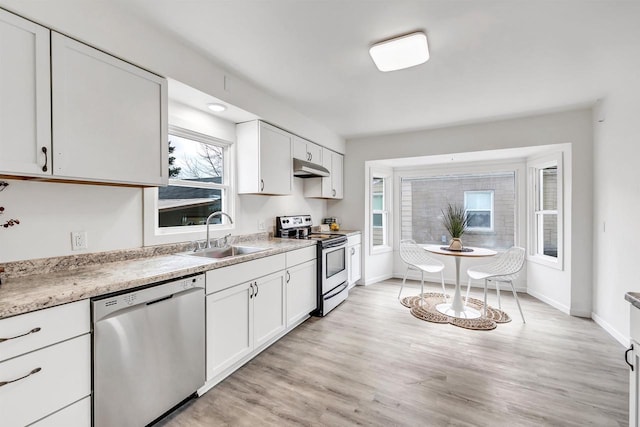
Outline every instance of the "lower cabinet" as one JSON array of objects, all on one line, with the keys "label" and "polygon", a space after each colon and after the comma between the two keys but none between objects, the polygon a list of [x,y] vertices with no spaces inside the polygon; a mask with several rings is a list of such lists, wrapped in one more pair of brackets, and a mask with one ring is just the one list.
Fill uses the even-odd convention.
[{"label": "lower cabinet", "polygon": [[629,354],[624,354],[628,361],[626,362],[632,364],[633,368],[630,372],[629,414],[629,427],[637,427],[640,425],[639,414],[640,410],[639,406],[640,376],[640,344],[636,341],[632,339]]},{"label": "lower cabinet", "polygon": [[87,427],[91,425],[91,397],[86,397],[81,400],[45,418],[33,424],[32,427]]},{"label": "lower cabinet", "polygon": [[[83,400],[90,401],[91,385],[91,347],[89,301],[85,300],[0,320],[0,337],[5,339],[0,350],[0,426],[23,426],[38,422],[37,425],[89,426],[91,417],[90,404],[75,405]],[[56,420],[67,420],[67,411],[73,412],[73,422],[69,423]]]},{"label": "lower cabinet", "polygon": [[361,277],[361,235],[359,234],[348,236],[348,242],[347,253],[348,263],[347,267],[348,273],[348,280],[349,288],[353,287]]},{"label": "lower cabinet", "polygon": [[281,271],[208,295],[206,300],[207,312],[207,323],[206,327],[207,341],[207,381],[211,380],[244,358],[252,352],[285,330],[285,315],[284,308],[285,300],[284,275]]},{"label": "lower cabinet", "polygon": [[316,263],[315,259],[287,269],[286,280],[286,301],[287,327],[292,326],[306,318],[317,308]]}]

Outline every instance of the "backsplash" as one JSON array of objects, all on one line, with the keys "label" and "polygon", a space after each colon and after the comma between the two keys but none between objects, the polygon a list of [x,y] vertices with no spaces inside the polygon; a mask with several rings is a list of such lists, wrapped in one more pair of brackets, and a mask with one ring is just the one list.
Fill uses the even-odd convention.
[{"label": "backsplash", "polygon": [[[165,255],[193,250],[193,242],[183,242],[181,243],[160,245],[129,249],[56,257],[35,259],[11,262],[0,264],[0,283],[5,279],[26,276],[34,274],[46,274],[55,272],[72,270],[82,267],[99,264]],[[267,240],[273,237],[272,233],[263,232],[229,237],[229,243],[234,244],[248,241]]]}]

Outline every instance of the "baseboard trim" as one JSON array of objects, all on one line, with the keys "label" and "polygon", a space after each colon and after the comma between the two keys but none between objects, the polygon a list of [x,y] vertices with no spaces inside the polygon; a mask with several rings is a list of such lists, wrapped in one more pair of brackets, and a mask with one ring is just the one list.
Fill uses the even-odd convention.
[{"label": "baseboard trim", "polygon": [[393,278],[393,274],[386,274],[384,275],[379,276],[372,278],[368,278],[363,281],[364,282],[357,283],[358,285],[362,285],[366,286],[386,280]]},{"label": "baseboard trim", "polygon": [[595,313],[591,312],[591,317],[597,325],[598,325],[602,328],[621,344],[624,348],[628,348],[630,344],[630,338],[625,336],[618,331],[607,322]]},{"label": "baseboard trim", "polygon": [[530,295],[555,308],[564,313],[571,316],[570,308],[563,304],[562,304],[535,291],[528,289],[527,292]]}]

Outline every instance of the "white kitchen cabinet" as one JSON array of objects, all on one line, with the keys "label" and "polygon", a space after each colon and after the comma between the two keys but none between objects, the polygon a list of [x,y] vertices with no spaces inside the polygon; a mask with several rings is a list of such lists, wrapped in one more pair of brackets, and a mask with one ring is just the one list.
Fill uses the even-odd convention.
[{"label": "white kitchen cabinet", "polygon": [[[38,421],[44,425],[56,425],[47,418],[53,416],[54,422],[59,411],[91,395],[91,349],[89,300],[77,302],[0,320],[0,338],[8,339],[2,343],[2,352],[0,356],[0,382],[9,382],[0,387],[0,414],[2,414],[2,425],[13,426],[22,426]],[[78,420],[90,420],[90,405],[81,405],[72,409]],[[84,424],[74,424],[88,426],[91,422]]]},{"label": "white kitchen cabinet", "polygon": [[0,174],[36,176],[51,176],[51,102],[50,79],[50,31],[46,28],[0,9]]},{"label": "white kitchen cabinet", "polygon": [[347,250],[348,264],[348,280],[349,288],[353,287],[356,283],[361,277],[361,234],[354,235],[348,236]]},{"label": "white kitchen cabinet", "polygon": [[248,282],[206,296],[206,310],[207,316],[206,325],[207,347],[206,358],[207,362],[206,366],[207,380],[211,379],[248,355],[253,349],[253,312],[251,302],[251,296],[253,289]]},{"label": "white kitchen cabinet", "polygon": [[73,404],[37,422],[29,427],[87,427],[91,426],[91,397],[88,396]]},{"label": "white kitchen cabinet", "polygon": [[51,54],[53,154],[53,172],[56,177],[81,180],[155,186],[167,184],[168,174],[167,97],[167,83],[165,79],[63,35],[53,32],[51,36]]},{"label": "white kitchen cabinet", "polygon": [[287,327],[294,326],[301,321],[309,317],[310,313],[314,311],[317,307],[317,275],[316,260],[314,259],[303,263],[287,268],[286,277],[286,305]]},{"label": "white kitchen cabinet", "polygon": [[626,361],[630,366],[630,378],[629,385],[630,389],[629,398],[629,427],[640,427],[640,309],[630,304],[630,347],[625,354]]},{"label": "white kitchen cabinet", "polygon": [[284,332],[286,325],[284,276],[285,254],[276,255],[208,271],[206,277],[208,294],[206,298],[207,312],[206,328],[207,344],[207,382],[213,379],[220,380],[242,361]]},{"label": "white kitchen cabinet", "polygon": [[287,132],[258,120],[238,124],[237,128],[238,190],[238,194],[254,194],[287,195],[292,194],[292,141],[293,135]]},{"label": "white kitchen cabinet", "polygon": [[253,334],[254,340],[254,348],[259,348],[284,331],[286,326],[285,313],[285,284],[283,272],[278,272],[271,275],[257,279],[254,283],[255,292],[252,298],[253,302],[254,328]]},{"label": "white kitchen cabinet", "polygon": [[299,159],[307,161],[318,164],[322,164],[322,147],[312,142],[300,137],[293,135],[293,157]]},{"label": "white kitchen cabinet", "polygon": [[304,184],[304,196],[312,198],[343,199],[343,155],[324,148],[322,149],[322,165],[330,171],[330,177],[314,178],[306,178]]}]

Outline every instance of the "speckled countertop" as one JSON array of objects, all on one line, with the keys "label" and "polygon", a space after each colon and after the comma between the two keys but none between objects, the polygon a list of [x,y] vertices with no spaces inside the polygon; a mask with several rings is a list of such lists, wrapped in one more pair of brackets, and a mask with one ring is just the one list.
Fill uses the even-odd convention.
[{"label": "speckled countertop", "polygon": [[113,292],[198,273],[314,245],[312,240],[272,239],[268,240],[242,241],[241,245],[267,248],[264,251],[221,259],[215,259],[184,255],[165,255],[95,264],[72,269],[20,276],[7,278],[0,287],[0,319],[37,310]]},{"label": "speckled countertop", "polygon": [[635,307],[640,309],[640,292],[627,292],[625,295],[625,300],[631,303]]}]

